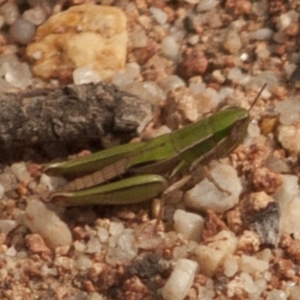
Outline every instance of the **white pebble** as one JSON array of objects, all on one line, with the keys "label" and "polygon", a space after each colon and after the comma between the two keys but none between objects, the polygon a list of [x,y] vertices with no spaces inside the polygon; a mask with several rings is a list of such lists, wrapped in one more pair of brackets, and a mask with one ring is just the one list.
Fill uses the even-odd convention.
[{"label": "white pebble", "polygon": [[233,82],[234,83],[238,84],[242,84],[242,85],[248,82],[249,79],[247,75],[243,74],[240,68],[236,67],[233,67],[228,71],[227,78]]},{"label": "white pebble", "polygon": [[225,260],[223,266],[224,270],[223,270],[225,275],[228,277],[230,277],[234,276],[237,272],[239,268],[239,266],[236,258],[230,255]]},{"label": "white pebble", "polygon": [[295,11],[290,11],[284,14],[281,14],[277,20],[277,28],[280,32],[281,31],[285,30],[288,26],[292,24],[292,22],[297,22],[299,18],[299,13],[298,13]]},{"label": "white pebble", "polygon": [[288,299],[286,294],[283,290],[279,290],[275,289],[271,291],[267,294],[266,300],[286,300]]},{"label": "white pebble", "polygon": [[86,246],[85,243],[77,240],[77,242],[76,240],[73,244],[74,249],[78,252],[82,252],[81,253],[85,251],[86,250]]},{"label": "white pebble", "polygon": [[26,184],[31,180],[31,177],[28,171],[27,170],[26,164],[24,162],[20,162],[18,163],[14,163],[11,165],[11,169],[12,171],[20,182],[22,182]]},{"label": "white pebble", "polygon": [[233,88],[227,87],[223,87],[225,88],[221,88],[219,92],[219,96],[218,94],[220,102],[224,101],[227,98],[232,95],[233,95],[234,91]]},{"label": "white pebble", "polygon": [[206,240],[206,245],[200,245],[195,248],[195,254],[200,267],[201,273],[209,277],[213,276],[220,265],[224,262],[225,258],[229,256],[229,255],[233,255],[236,250],[238,244],[238,240],[234,233],[227,230],[223,230],[211,238]]},{"label": "white pebble", "polygon": [[52,211],[47,208],[41,201],[35,200],[31,200],[28,204],[25,211],[24,221],[25,223],[33,233],[37,233],[41,235],[47,244],[49,246],[54,249],[61,246],[69,246],[72,242],[72,235],[70,230],[66,224],[58,218],[56,214]]},{"label": "white pebble", "polygon": [[257,291],[251,295],[253,298],[254,299],[259,299],[259,298],[264,291],[265,291],[267,287],[267,283],[265,279],[261,278],[254,280],[257,290]]},{"label": "white pebble", "polygon": [[273,72],[275,71],[263,71],[256,75],[257,76],[251,78],[247,84],[247,88],[252,89],[256,89],[258,93],[261,88],[263,84],[263,83],[267,83],[267,89],[266,87],[261,95],[262,99],[266,99],[271,96],[269,91],[273,86],[277,86],[280,85],[280,79],[278,75]]},{"label": "white pebble", "polygon": [[118,264],[122,264],[127,263],[136,257],[136,256],[138,252],[138,247],[136,246],[135,237],[133,233],[133,230],[129,229],[125,229],[116,236],[112,237],[114,238],[114,243],[109,243],[110,247],[107,252],[106,257],[106,262],[113,265]]},{"label": "white pebble", "polygon": [[123,231],[124,229],[124,225],[122,223],[116,222],[111,222],[110,225],[109,230],[109,234],[113,236],[116,235],[117,235]]},{"label": "white pebble", "polygon": [[162,290],[162,295],[164,300],[182,300],[185,298],[193,283],[196,271],[197,271],[198,265],[196,262],[188,259],[179,259],[176,264],[174,269]]},{"label": "white pebble", "polygon": [[269,263],[265,261],[261,260],[251,256],[246,255],[242,255],[240,259],[240,270],[244,272],[249,273],[253,275],[258,272],[261,273],[269,269]]},{"label": "white pebble", "polygon": [[219,105],[220,101],[219,95],[217,91],[215,89],[211,88],[206,88],[202,93],[195,96],[195,97],[197,101],[197,106],[200,107],[201,107],[201,113],[203,114],[211,112],[214,109]]},{"label": "white pebble", "polygon": [[272,251],[268,248],[267,248],[263,250],[257,253],[256,252],[256,257],[260,260],[267,262],[269,262],[272,256]]},{"label": "white pebble", "polygon": [[161,25],[165,24],[167,22],[168,16],[164,11],[158,8],[154,7],[150,7],[150,9],[149,9],[153,16],[156,21]]},{"label": "white pebble", "polygon": [[101,245],[99,239],[97,237],[92,237],[88,242],[87,244],[87,248],[85,252],[88,253],[100,253],[101,251]]},{"label": "white pebble", "polygon": [[297,122],[300,118],[300,105],[299,107],[300,96],[294,96],[284,101],[276,102],[275,105],[276,110],[279,112],[280,116],[280,123],[284,125],[291,125],[295,122]]},{"label": "white pebble", "polygon": [[224,47],[229,53],[234,54],[238,53],[242,46],[242,42],[239,35],[237,31],[233,29],[231,29],[227,34],[223,45]]},{"label": "white pebble", "polygon": [[221,71],[222,70],[217,69],[213,71],[212,74],[212,78],[218,82],[220,83],[224,83],[224,82],[226,79]]},{"label": "white pebble", "polygon": [[256,122],[251,122],[248,127],[247,133],[249,138],[250,137],[252,139],[256,138],[260,136],[260,128],[258,123]]},{"label": "white pebble", "polygon": [[11,37],[16,41],[22,44],[22,45],[26,45],[32,41],[34,37],[36,32],[36,28],[35,25],[28,21],[21,18],[20,17],[17,21],[12,24],[9,30]]},{"label": "white pebble", "polygon": [[136,78],[140,75],[140,67],[137,63],[133,62],[134,63],[128,63],[124,72],[116,72],[114,75],[112,83],[116,85],[116,86],[120,87],[120,88],[133,83]]},{"label": "white pebble", "polygon": [[171,59],[175,61],[176,60],[178,59],[179,51],[179,46],[175,38],[174,37],[169,35],[164,38],[161,43],[161,48],[163,53],[166,57]]},{"label": "white pebble", "polygon": [[56,190],[60,187],[61,187],[67,183],[67,181],[65,178],[61,177],[59,177],[49,176],[43,173],[41,176],[40,181],[41,184],[47,187],[47,189],[51,192],[55,191]]},{"label": "white pebble", "polygon": [[[240,194],[242,191],[242,187],[241,182],[237,175],[237,173],[235,169],[229,165],[218,163],[217,162],[211,170],[210,169],[210,174],[218,186],[216,186],[213,182],[206,178],[190,190],[186,192],[184,199],[186,206],[196,210],[201,211],[211,209],[216,212],[223,212],[231,208],[238,202]],[[221,187],[223,191],[218,188]]]},{"label": "white pebble", "polygon": [[287,235],[293,234],[294,238],[300,240],[300,217],[299,219],[300,211],[300,192],[298,182],[298,177],[293,175],[281,175],[282,183],[281,187],[274,195],[274,199],[279,202],[281,210],[280,231],[282,233],[289,234]]},{"label": "white pebble", "polygon": [[6,250],[5,253],[6,256],[12,257],[16,256],[17,252],[14,246],[12,246]]},{"label": "white pebble", "polygon": [[256,293],[258,289],[253,279],[248,273],[242,272],[240,275],[240,279],[242,288],[250,295]]},{"label": "white pebble", "polygon": [[278,125],[277,137],[282,146],[294,155],[297,155],[300,151],[300,126],[288,125],[280,125],[279,127]]},{"label": "white pebble", "polygon": [[147,46],[148,42],[148,38],[144,30],[144,29],[138,27],[134,29],[130,36],[130,38],[132,45],[133,48],[143,48]]},{"label": "white pebble", "polygon": [[100,81],[101,79],[96,71],[91,68],[92,67],[86,66],[82,66],[75,69],[74,68],[73,75],[73,82],[78,85],[90,83],[96,83]]},{"label": "white pebble", "polygon": [[91,259],[84,255],[81,255],[76,259],[75,264],[76,268],[81,271],[84,271],[90,268],[93,264],[93,261],[92,263]]},{"label": "white pebble", "polygon": [[176,89],[176,88],[185,86],[185,82],[179,77],[176,75],[169,75],[159,81],[158,83],[161,88],[167,93],[168,92]]},{"label": "white pebble", "polygon": [[0,182],[0,200],[3,199],[4,195],[5,195],[5,191],[4,187]]},{"label": "white pebble", "polygon": [[133,82],[132,84],[125,86],[122,90],[132,94],[135,95],[143,100],[147,101],[154,105],[164,105],[166,99],[166,95],[164,91],[155,83],[157,82],[149,81],[145,81],[143,82]]},{"label": "white pebble", "polygon": [[4,70],[5,74],[5,80],[10,84],[15,87],[25,87],[31,84],[32,84],[32,75],[29,67],[28,64],[19,62],[20,61],[9,61],[4,63],[1,67]]},{"label": "white pebble", "polygon": [[174,228],[175,232],[180,233],[183,237],[184,238],[188,240],[192,240],[198,242],[200,241],[201,233],[202,230],[204,226],[204,219],[199,215],[192,213],[186,212],[182,210],[178,209],[179,210],[176,210],[173,217],[174,221]]},{"label": "white pebble", "polygon": [[113,82],[116,86],[120,88],[124,87],[133,83],[133,78],[129,77],[126,73],[116,72],[113,77],[112,83]]},{"label": "white pebble", "polygon": [[191,45],[195,45],[199,42],[200,38],[198,34],[197,36],[196,34],[192,36],[188,39],[188,43]]},{"label": "white pebble", "polygon": [[250,39],[255,40],[270,40],[272,37],[274,33],[270,28],[262,28],[253,32],[249,35]]},{"label": "white pebble", "polygon": [[97,229],[97,234],[99,239],[101,243],[106,243],[108,241],[109,235],[108,231],[105,228],[101,227]]},{"label": "white pebble", "polygon": [[178,246],[174,248],[172,254],[173,254],[173,258],[176,260],[183,258],[186,258],[187,256],[187,249],[185,245],[181,245],[183,246]]},{"label": "white pebble", "polygon": [[247,62],[249,58],[249,54],[244,52],[245,53],[241,53],[240,58],[241,61],[246,62]]},{"label": "white pebble", "polygon": [[140,71],[141,69],[140,65],[135,62],[130,62],[132,63],[127,63],[125,67],[126,71],[125,71],[127,75],[131,77],[131,78],[135,78],[139,76],[140,75]]},{"label": "white pebble", "polygon": [[199,0],[199,4],[197,6],[196,11],[199,12],[204,12],[210,10],[216,6],[218,5],[218,1],[216,0]]},{"label": "white pebble", "polygon": [[196,82],[190,81],[189,86],[189,90],[195,95],[197,95],[203,93],[206,88],[206,84],[202,82]]}]

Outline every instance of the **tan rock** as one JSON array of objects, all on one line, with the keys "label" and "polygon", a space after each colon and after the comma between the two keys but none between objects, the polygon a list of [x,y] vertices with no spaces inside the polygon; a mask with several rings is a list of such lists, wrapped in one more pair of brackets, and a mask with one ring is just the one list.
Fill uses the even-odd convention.
[{"label": "tan rock", "polygon": [[213,276],[217,271],[218,267],[221,266],[225,259],[229,255],[233,255],[237,248],[238,240],[236,236],[231,231],[227,230],[222,230],[217,234],[209,239],[205,240],[205,245],[203,244],[198,245],[195,249],[196,260],[199,264],[201,273],[209,277]]},{"label": "tan rock", "polygon": [[121,10],[113,7],[86,4],[73,7],[48,19],[45,23],[38,28],[34,41],[27,46],[27,56],[34,61],[33,68],[34,74],[45,79],[50,78],[65,78],[70,79],[74,69],[83,66],[87,66],[95,70],[101,80],[111,79],[115,71],[119,71],[123,69],[126,61],[127,44],[128,36],[127,31],[126,16]]}]

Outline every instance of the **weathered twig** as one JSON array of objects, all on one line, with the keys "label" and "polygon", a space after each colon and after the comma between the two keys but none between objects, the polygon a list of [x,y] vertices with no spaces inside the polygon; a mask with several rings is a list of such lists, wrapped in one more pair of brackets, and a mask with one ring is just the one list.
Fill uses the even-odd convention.
[{"label": "weathered twig", "polygon": [[0,151],[12,153],[20,150],[20,148],[38,146],[49,151],[50,148],[65,147],[71,147],[76,150],[81,148],[81,145],[86,145],[97,140],[100,144],[100,139],[108,133],[113,133],[117,136],[123,137],[131,135],[135,133],[137,128],[151,119],[151,105],[132,95],[119,91],[114,85],[105,83],[100,83],[95,85],[91,84],[77,86],[75,85],[69,85],[65,87],[56,89],[42,89],[19,93],[8,93],[0,96]]}]

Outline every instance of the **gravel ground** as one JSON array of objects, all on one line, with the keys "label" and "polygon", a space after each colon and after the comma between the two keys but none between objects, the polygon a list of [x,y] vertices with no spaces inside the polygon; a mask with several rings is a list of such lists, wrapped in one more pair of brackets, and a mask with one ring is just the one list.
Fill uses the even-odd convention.
[{"label": "gravel ground", "polygon": [[[110,0],[96,1],[89,0],[88,4],[101,4],[119,8],[127,17],[129,39],[125,72],[115,72],[111,80],[121,89],[148,101],[155,107],[153,119],[135,140],[148,139],[174,130],[227,106],[250,107],[263,85],[268,84],[249,113],[252,119],[244,143],[224,158],[207,163],[208,172],[198,167],[192,174],[192,181],[179,190],[172,191],[165,200],[164,219],[159,223],[151,217],[151,203],[137,205],[59,208],[41,201],[46,190],[54,188],[58,179],[43,174],[34,160],[1,165],[0,184],[0,299],[82,299],[93,300],[116,299],[269,299],[299,299],[300,295],[300,218],[300,189],[298,184],[300,140],[300,110],[297,86],[299,82],[299,1],[204,0],[168,1],[153,0],[117,1]],[[0,1],[0,26],[0,88],[2,93],[44,87],[57,87],[73,81],[72,72],[57,72],[54,77],[42,80],[30,71],[33,63],[26,55],[26,48],[34,36],[36,28],[53,14],[85,2],[73,0],[55,3],[46,1],[32,2],[30,7],[25,2]],[[78,69],[74,81],[81,83]],[[93,72],[92,81],[98,79]]]}]

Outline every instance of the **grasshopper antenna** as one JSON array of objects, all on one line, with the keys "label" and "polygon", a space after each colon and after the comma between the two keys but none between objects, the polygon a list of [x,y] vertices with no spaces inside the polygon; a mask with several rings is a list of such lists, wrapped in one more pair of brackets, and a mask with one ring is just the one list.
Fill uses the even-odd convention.
[{"label": "grasshopper antenna", "polygon": [[261,88],[259,92],[252,103],[249,109],[247,110],[250,111],[251,111],[253,107],[256,103],[263,91],[267,85],[267,83],[265,83],[262,88]]}]

